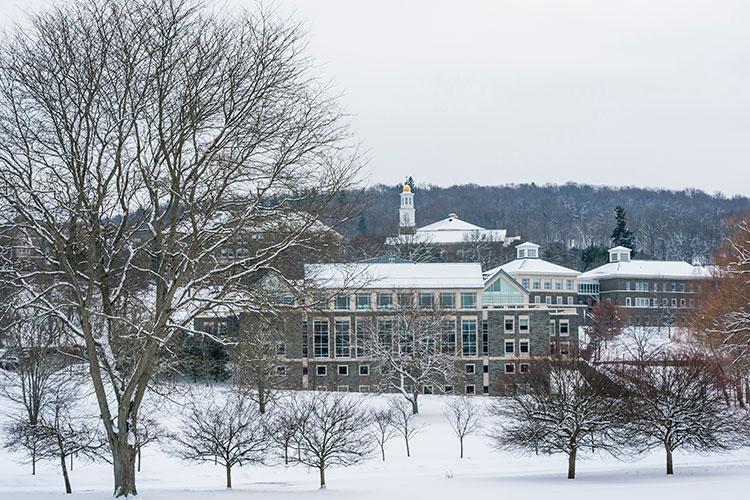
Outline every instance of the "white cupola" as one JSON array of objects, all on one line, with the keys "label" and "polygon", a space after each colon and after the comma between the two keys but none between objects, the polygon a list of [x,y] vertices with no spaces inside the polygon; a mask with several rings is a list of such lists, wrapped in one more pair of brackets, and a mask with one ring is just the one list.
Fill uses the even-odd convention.
[{"label": "white cupola", "polygon": [[630,262],[631,258],[632,250],[626,247],[622,246],[617,246],[609,250],[609,263],[622,262]]},{"label": "white cupola", "polygon": [[402,190],[400,197],[399,222],[399,234],[414,234],[416,230],[415,219],[414,194],[409,184],[404,184]]},{"label": "white cupola", "polygon": [[526,242],[521,244],[516,247],[518,259],[531,258],[535,259],[539,258],[539,250],[540,246],[531,242]]}]

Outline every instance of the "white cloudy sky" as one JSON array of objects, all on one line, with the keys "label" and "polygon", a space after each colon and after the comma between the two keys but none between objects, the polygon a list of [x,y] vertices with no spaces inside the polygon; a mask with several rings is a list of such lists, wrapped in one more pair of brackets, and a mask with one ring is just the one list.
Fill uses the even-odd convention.
[{"label": "white cloudy sky", "polygon": [[[408,174],[419,182],[446,185],[457,183],[562,182],[696,188],[750,196],[750,4],[747,0],[546,0],[428,1],[276,0],[282,11],[294,11],[306,24],[312,53],[342,95],[342,104],[353,117],[354,132],[370,153],[369,180],[395,183]],[[19,17],[26,5],[44,4],[47,0],[0,0],[4,24]],[[253,4],[254,0],[228,0],[233,4]]]}]

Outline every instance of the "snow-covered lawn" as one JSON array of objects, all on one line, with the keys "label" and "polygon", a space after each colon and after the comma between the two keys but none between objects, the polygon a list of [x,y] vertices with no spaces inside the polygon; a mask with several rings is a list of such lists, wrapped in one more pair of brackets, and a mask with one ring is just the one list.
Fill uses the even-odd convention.
[{"label": "snow-covered lawn", "polygon": [[[707,500],[730,494],[742,499],[750,489],[750,449],[723,455],[675,455],[676,474],[673,478],[664,476],[663,456],[657,452],[626,463],[608,457],[590,457],[578,462],[578,479],[566,480],[566,458],[562,456],[527,456],[495,451],[484,436],[470,436],[466,443],[466,459],[458,459],[458,442],[441,411],[446,397],[426,396],[421,399],[420,421],[426,426],[412,443],[412,458],[406,458],[403,442],[397,438],[389,443],[385,464],[374,454],[371,460],[349,469],[330,469],[327,475],[328,490],[318,490],[318,472],[301,467],[265,466],[242,467],[234,470],[234,491],[224,490],[224,471],[220,466],[185,464],[163,452],[157,443],[146,448],[143,454],[143,470],[138,476],[139,498],[150,500],[181,500],[250,498],[280,500],[313,498],[393,500],[488,498],[528,499],[589,498],[641,500],[674,498]],[[21,463],[22,458],[1,450],[0,455],[0,500],[33,500],[64,497],[58,464],[41,462],[36,476],[32,476],[28,465]],[[75,465],[71,475],[74,497],[89,499],[111,498],[111,469],[106,463]],[[172,426],[179,416],[180,407],[164,405],[164,425]],[[370,404],[381,404],[383,397],[371,396]],[[0,404],[4,419],[8,403],[3,400]],[[482,405],[487,401],[478,397],[476,401]]]}]

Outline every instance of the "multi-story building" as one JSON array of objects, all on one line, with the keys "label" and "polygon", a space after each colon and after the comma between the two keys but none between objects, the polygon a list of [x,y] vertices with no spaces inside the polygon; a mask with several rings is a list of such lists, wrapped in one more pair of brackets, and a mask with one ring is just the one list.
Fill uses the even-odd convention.
[{"label": "multi-story building", "polygon": [[289,378],[289,385],[310,389],[369,392],[380,388],[374,360],[367,357],[363,345],[374,324],[378,334],[390,335],[401,311],[409,303],[430,311],[439,308],[450,326],[443,334],[441,348],[455,355],[458,371],[463,374],[460,380],[449,382],[446,387],[425,387],[424,392],[453,392],[500,395],[515,391],[536,360],[572,356],[576,354],[579,317],[574,307],[529,303],[527,291],[503,270],[485,278],[478,263],[395,263],[322,264],[305,266],[306,279],[313,283],[316,297],[307,310],[304,322],[301,358],[288,357],[289,367],[279,368],[288,374],[301,373],[301,379]]},{"label": "multi-story building", "polygon": [[609,250],[609,263],[578,275],[578,289],[580,297],[590,297],[593,301],[608,300],[626,311],[629,322],[635,325],[654,326],[671,326],[684,319],[691,309],[697,306],[699,292],[711,275],[711,268],[680,261],[659,261],[637,260],[631,258],[632,251],[625,247],[619,246]]},{"label": "multi-story building", "polygon": [[560,306],[573,306],[577,304],[577,280],[580,272],[547,261],[540,258],[540,246],[530,242],[526,242],[516,247],[517,259],[485,272],[485,277],[490,277],[502,270],[519,283],[528,293],[529,302],[536,304],[542,304]]}]

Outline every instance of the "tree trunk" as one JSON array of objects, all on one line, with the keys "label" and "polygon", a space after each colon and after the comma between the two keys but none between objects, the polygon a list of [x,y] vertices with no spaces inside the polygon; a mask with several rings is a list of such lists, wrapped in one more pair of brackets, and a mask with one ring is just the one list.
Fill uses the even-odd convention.
[{"label": "tree trunk", "polygon": [[140,472],[141,470],[141,448],[139,445],[137,452],[137,472]]},{"label": "tree trunk", "polygon": [[226,488],[230,489],[232,488],[231,469],[231,465],[227,465],[225,466],[226,470]]},{"label": "tree trunk", "polygon": [[289,461],[288,454],[289,446],[287,443],[284,447],[284,459],[285,465],[288,465]]},{"label": "tree trunk", "polygon": [[113,457],[114,481],[114,497],[137,495],[135,480],[135,465],[136,451],[133,446],[127,444],[127,436],[122,436],[124,437],[114,441],[112,453]]},{"label": "tree trunk", "polygon": [[411,402],[412,404],[412,413],[415,415],[419,413],[418,402],[418,391],[415,390],[413,394],[413,398]]},{"label": "tree trunk", "polygon": [[326,489],[325,474],[325,467],[322,463],[319,468],[320,480],[320,489]]},{"label": "tree trunk", "polygon": [[73,468],[73,453],[71,453],[70,456],[70,471],[71,471],[75,470]]},{"label": "tree trunk", "polygon": [[62,472],[65,486],[65,490],[66,494],[71,494],[72,492],[68,471],[65,458],[65,455],[61,454],[60,456]]},{"label": "tree trunk", "polygon": [[569,454],[568,467],[568,474],[567,479],[575,479],[576,465],[576,455],[577,451],[574,447]]},{"label": "tree trunk", "polygon": [[386,461],[385,452],[384,444],[380,444],[382,459],[382,461]]},{"label": "tree trunk", "polygon": [[405,442],[406,446],[407,457],[410,457],[410,451],[409,440],[406,436],[405,438]]},{"label": "tree trunk", "polygon": [[463,437],[461,437],[459,438],[460,442],[460,458],[464,458],[464,448]]},{"label": "tree trunk", "polygon": [[666,474],[669,475],[673,475],[673,460],[672,449],[668,446],[666,446]]}]

